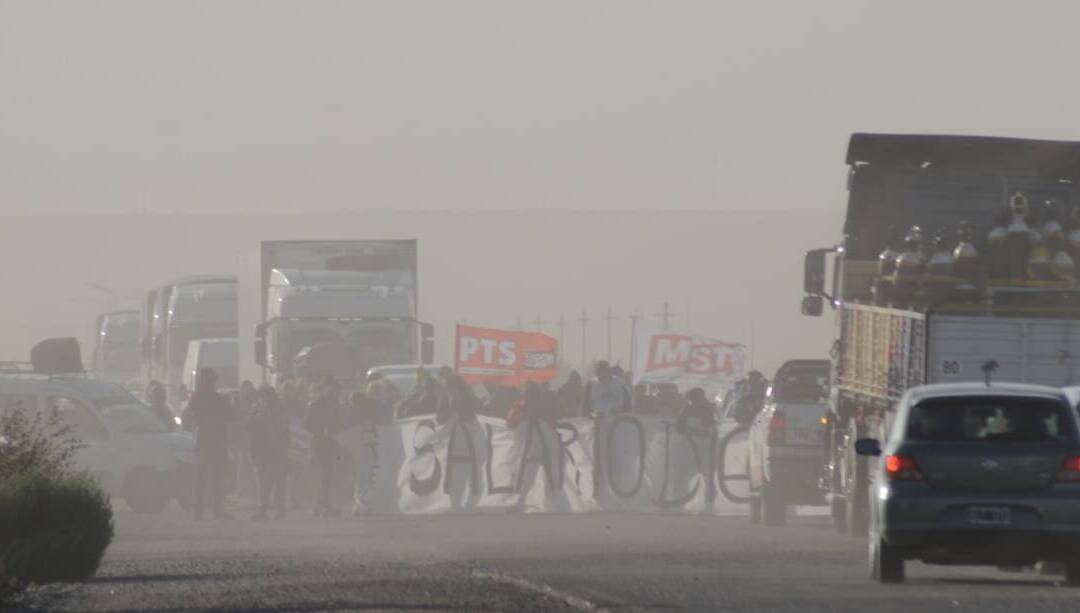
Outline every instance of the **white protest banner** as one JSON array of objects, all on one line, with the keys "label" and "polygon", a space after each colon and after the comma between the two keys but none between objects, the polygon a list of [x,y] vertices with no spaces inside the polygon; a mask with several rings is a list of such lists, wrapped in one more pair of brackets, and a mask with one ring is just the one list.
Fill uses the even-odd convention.
[{"label": "white protest banner", "polygon": [[576,512],[605,511],[721,513],[742,513],[742,506],[731,504],[718,494],[717,455],[721,437],[715,432],[689,432],[678,429],[675,419],[627,414],[596,420],[577,418],[559,421],[555,427],[533,418],[510,430],[502,419],[480,417],[474,421],[437,424],[432,416],[413,418],[370,429],[355,428],[337,436],[355,462],[355,510],[359,513],[445,513],[496,510],[523,512]]},{"label": "white protest banner", "polygon": [[690,385],[714,385],[728,387],[744,374],[747,348],[743,345],[689,334],[656,329],[643,326],[635,326],[632,344],[632,359],[633,383],[680,383]]}]

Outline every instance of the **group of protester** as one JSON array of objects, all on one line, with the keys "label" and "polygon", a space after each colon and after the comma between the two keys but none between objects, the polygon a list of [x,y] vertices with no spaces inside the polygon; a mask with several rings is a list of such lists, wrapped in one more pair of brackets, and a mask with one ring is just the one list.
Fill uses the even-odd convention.
[{"label": "group of protester", "polygon": [[[373,427],[420,415],[434,415],[436,423],[443,424],[454,420],[474,421],[479,414],[504,419],[510,429],[534,418],[553,426],[562,418],[579,417],[603,419],[622,414],[653,414],[677,417],[679,429],[704,431],[716,428],[715,408],[701,388],[690,389],[683,397],[674,386],[630,386],[627,375],[620,368],[601,361],[594,365],[594,377],[586,382],[577,371],[570,372],[565,383],[553,390],[547,383],[530,382],[519,388],[485,385],[481,398],[470,384],[446,366],[433,373],[423,366],[417,369],[414,389],[406,397],[390,380],[377,373],[366,378],[357,389],[347,390],[332,377],[284,378],[276,388],[244,381],[234,394],[222,394],[217,388],[217,375],[211,368],[198,371],[194,388],[178,420],[167,404],[165,386],[152,381],[145,391],[149,411],[169,427],[181,427],[195,433],[196,465],[193,502],[195,519],[201,519],[208,508],[214,518],[225,518],[225,478],[232,468],[234,458],[241,458],[250,465],[259,506],[253,519],[284,518],[290,499],[286,493],[308,477],[316,484],[313,512],[320,517],[338,515],[333,505],[334,468],[340,454],[334,433],[360,425]],[[291,428],[295,420],[310,436],[310,467],[300,468],[290,461]]]}]

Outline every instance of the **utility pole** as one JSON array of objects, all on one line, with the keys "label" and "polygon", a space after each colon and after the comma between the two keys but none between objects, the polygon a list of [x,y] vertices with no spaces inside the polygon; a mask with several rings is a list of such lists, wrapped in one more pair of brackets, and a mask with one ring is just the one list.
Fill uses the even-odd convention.
[{"label": "utility pole", "polygon": [[587,325],[590,320],[587,315],[587,312],[583,309],[579,322],[581,323],[582,337],[582,356],[581,367],[583,373],[587,366],[588,361],[587,340]]},{"label": "utility pole", "polygon": [[564,314],[560,313],[558,321],[558,348],[560,356],[565,356],[564,342],[565,330],[567,323]]},{"label": "utility pole", "polygon": [[604,319],[606,323],[607,343],[607,359],[609,363],[611,362],[613,357],[612,352],[612,328],[615,317],[613,313],[612,307],[609,306]]},{"label": "utility pole", "polygon": [[637,323],[640,318],[639,307],[636,305],[633,312],[629,318],[631,322],[630,339],[630,344],[628,364],[632,368],[634,365],[634,361],[635,357],[634,354],[636,338],[636,327]]},{"label": "utility pole", "polygon": [[675,316],[670,310],[669,305],[666,301],[663,305],[663,309],[662,313],[658,313],[657,316],[661,321],[663,330],[670,330],[670,320]]}]

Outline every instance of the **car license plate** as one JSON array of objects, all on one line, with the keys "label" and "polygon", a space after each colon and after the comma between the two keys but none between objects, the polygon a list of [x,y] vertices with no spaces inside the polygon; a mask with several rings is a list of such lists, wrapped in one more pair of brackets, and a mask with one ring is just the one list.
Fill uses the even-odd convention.
[{"label": "car license plate", "polygon": [[988,507],[979,506],[968,508],[968,523],[972,525],[983,526],[996,526],[1009,525],[1011,522],[1011,509],[1008,507]]}]

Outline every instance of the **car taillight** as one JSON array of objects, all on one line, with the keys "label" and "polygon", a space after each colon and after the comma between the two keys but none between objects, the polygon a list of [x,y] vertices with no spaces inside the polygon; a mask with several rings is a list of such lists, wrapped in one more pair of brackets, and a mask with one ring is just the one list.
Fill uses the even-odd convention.
[{"label": "car taillight", "polygon": [[922,480],[923,476],[916,463],[913,458],[907,456],[897,455],[890,455],[885,458],[885,470],[888,478],[894,480],[909,480],[913,481]]},{"label": "car taillight", "polygon": [[786,435],[786,422],[782,414],[776,413],[769,420],[766,443],[768,445],[784,444]]},{"label": "car taillight", "polygon": [[1080,456],[1071,456],[1066,458],[1058,474],[1057,481],[1076,482],[1080,481]]}]

